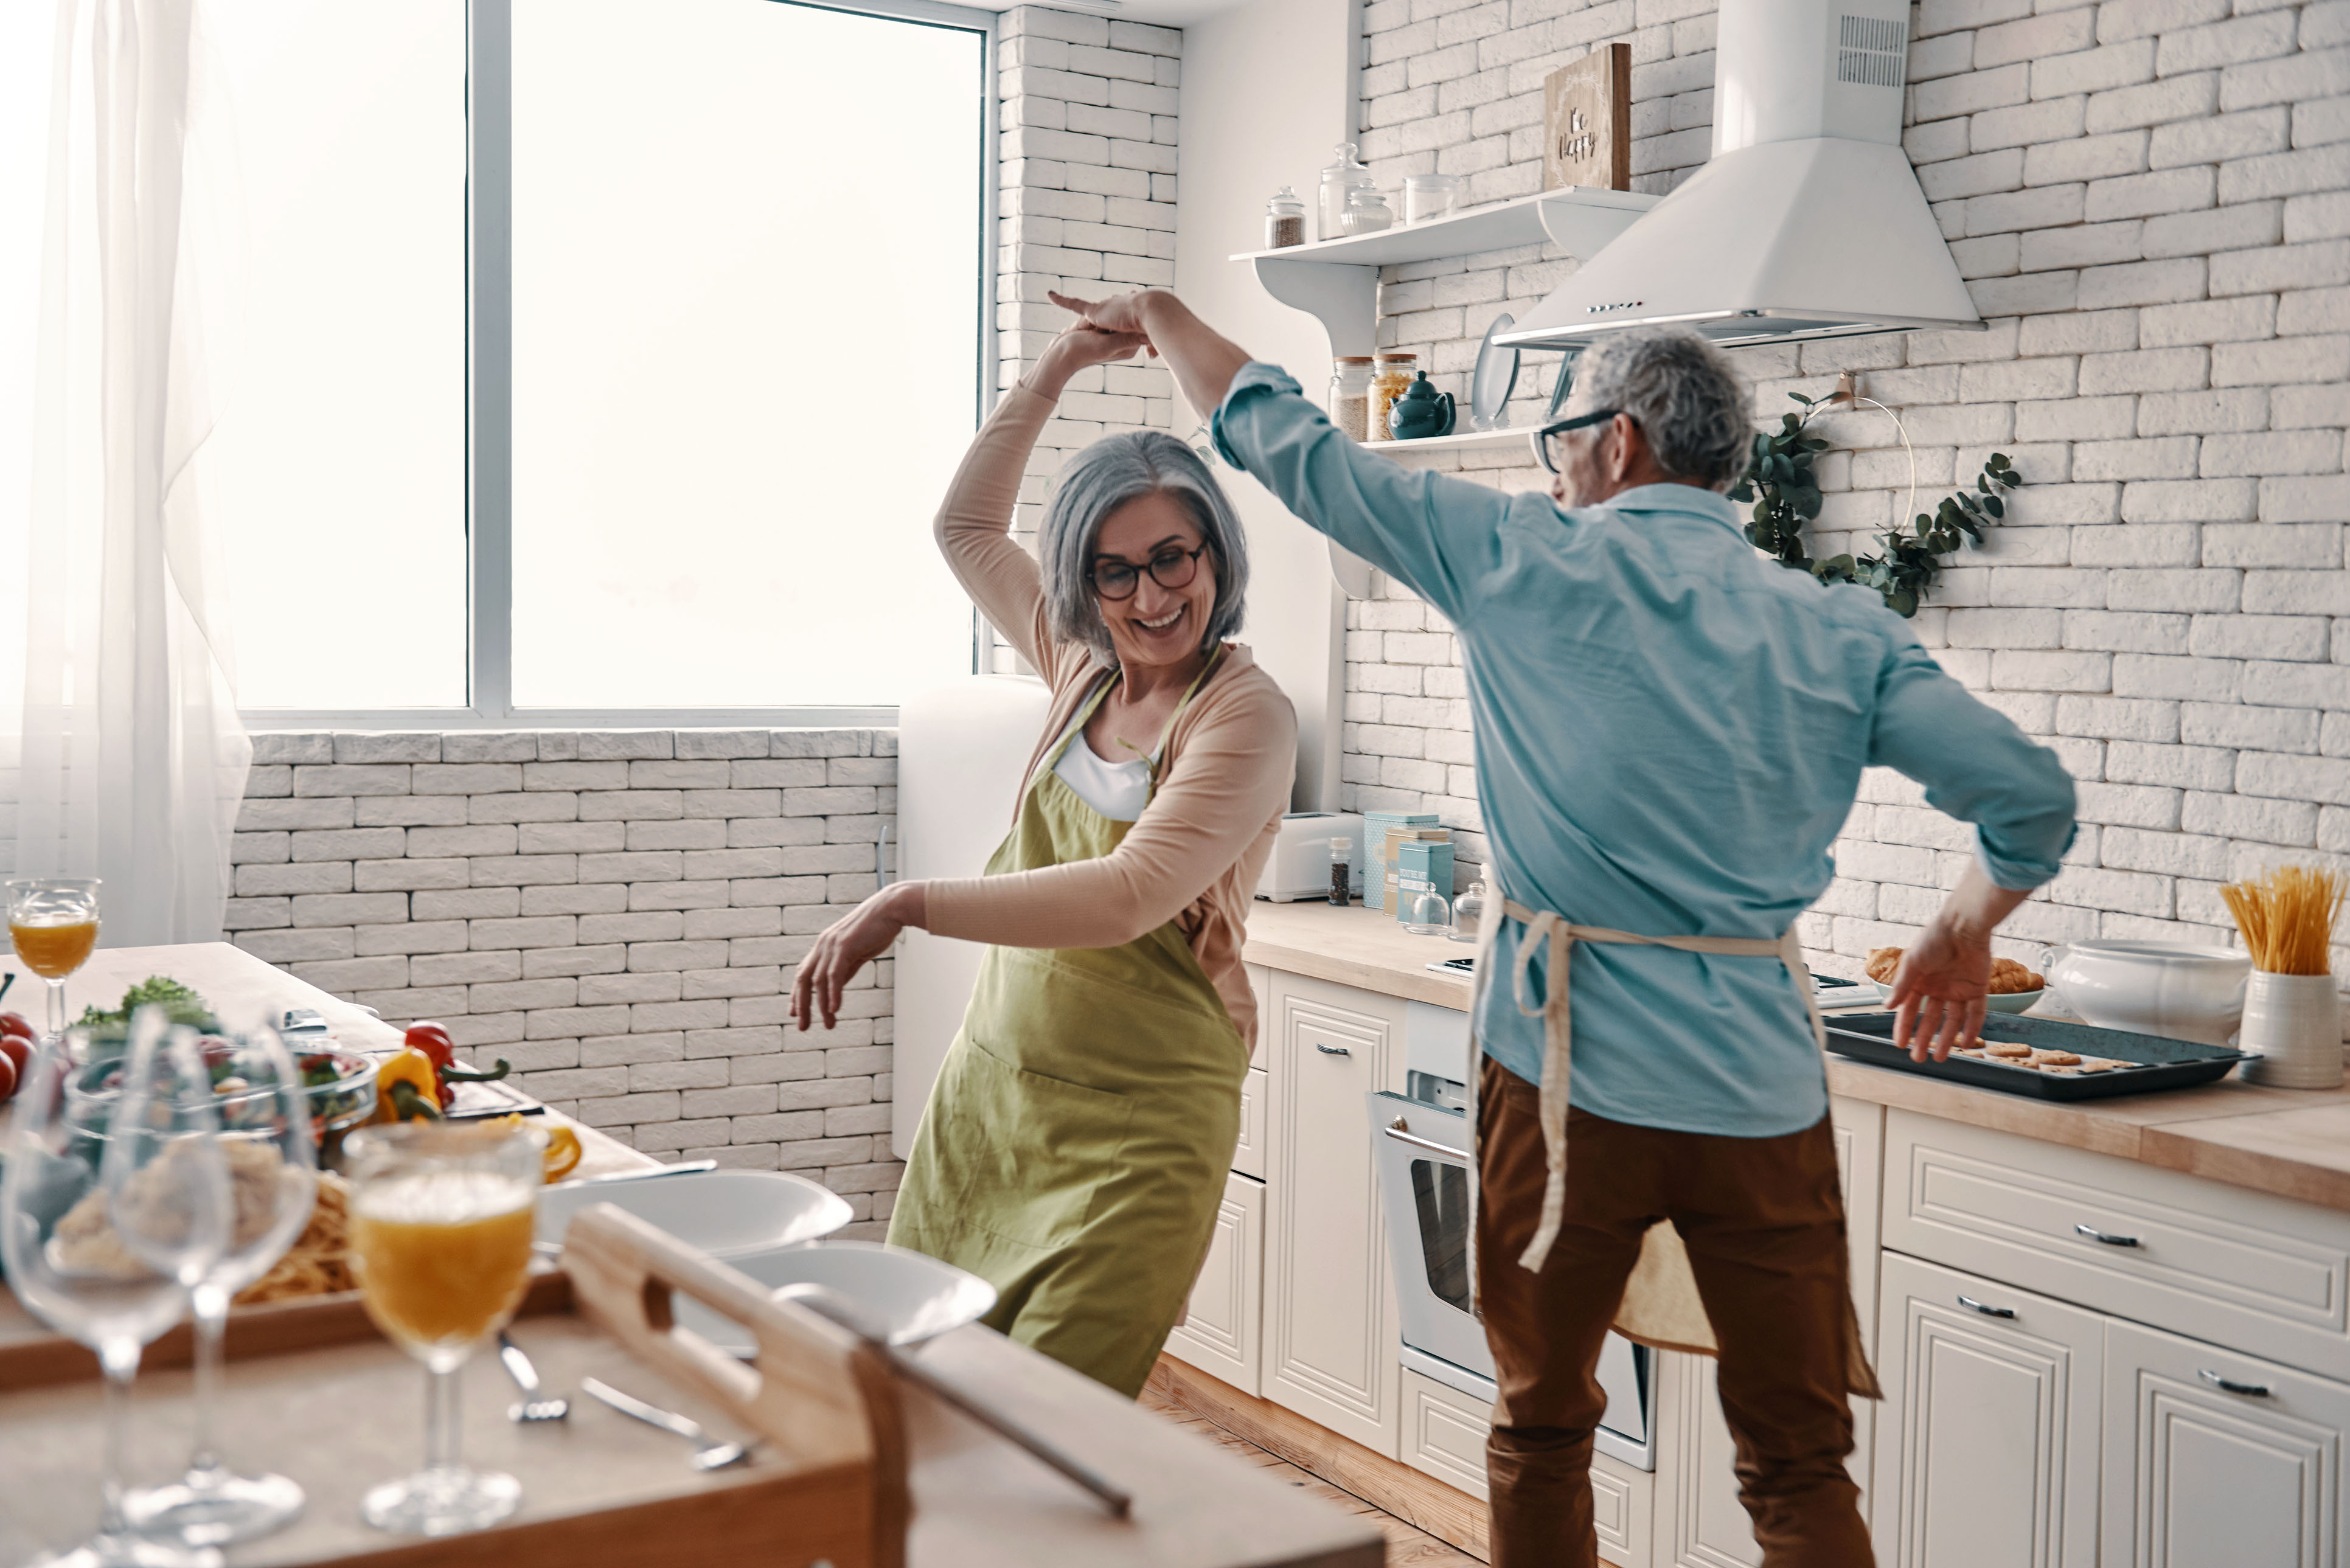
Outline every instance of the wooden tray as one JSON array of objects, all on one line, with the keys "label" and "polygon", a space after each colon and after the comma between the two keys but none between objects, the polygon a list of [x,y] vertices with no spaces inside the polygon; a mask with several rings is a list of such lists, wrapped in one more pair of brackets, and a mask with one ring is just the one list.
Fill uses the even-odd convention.
[{"label": "wooden tray", "polygon": [[[754,1561],[779,1568],[902,1568],[909,1511],[906,1449],[894,1380],[880,1361],[827,1321],[770,1297],[755,1282],[609,1205],[582,1214],[567,1234],[564,1272],[536,1278],[513,1331],[551,1388],[573,1393],[569,1421],[521,1427],[504,1417],[515,1394],[492,1355],[478,1355],[463,1377],[466,1461],[515,1474],[525,1495],[518,1515],[487,1532],[432,1541],[381,1533],[359,1520],[359,1499],[370,1485],[416,1469],[422,1455],[422,1368],[379,1335],[352,1295],[246,1309],[233,1317],[218,1428],[229,1463],[286,1472],[309,1492],[306,1513],[286,1530],[228,1552],[234,1566],[558,1563],[563,1568],[663,1568]],[[17,1562],[79,1539],[94,1526],[101,1421],[94,1358],[69,1342],[42,1337],[0,1346],[0,1561]],[[166,1480],[186,1460],[188,1377],[151,1366],[173,1360],[168,1335],[134,1397],[131,1480]],[[710,1475],[690,1469],[688,1445],[575,1394],[585,1375],[692,1417],[723,1438],[764,1440],[750,1463]],[[679,1290],[751,1329],[760,1352],[745,1365],[672,1324],[671,1296]]]}]

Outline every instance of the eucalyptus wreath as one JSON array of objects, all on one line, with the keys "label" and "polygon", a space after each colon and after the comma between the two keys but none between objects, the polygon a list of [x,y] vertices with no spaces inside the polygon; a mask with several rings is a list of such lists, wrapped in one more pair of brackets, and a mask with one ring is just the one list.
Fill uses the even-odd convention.
[{"label": "eucalyptus wreath", "polygon": [[1932,513],[1918,513],[1908,532],[1897,525],[1882,535],[1883,554],[1810,558],[1804,548],[1804,524],[1818,517],[1823,501],[1813,462],[1832,443],[1807,431],[1811,421],[1837,400],[1816,400],[1798,393],[1788,394],[1804,410],[1783,414],[1778,430],[1755,433],[1748,472],[1727,493],[1732,501],[1754,503],[1752,520],[1746,531],[1751,542],[1788,567],[1805,570],[1825,582],[1855,582],[1878,590],[1887,607],[1906,618],[1913,616],[1961,540],[1981,544],[1982,529],[2004,516],[2003,493],[2026,483],[2004,453],[1992,452],[1975,479],[1972,490],[1961,490],[1943,499]]}]

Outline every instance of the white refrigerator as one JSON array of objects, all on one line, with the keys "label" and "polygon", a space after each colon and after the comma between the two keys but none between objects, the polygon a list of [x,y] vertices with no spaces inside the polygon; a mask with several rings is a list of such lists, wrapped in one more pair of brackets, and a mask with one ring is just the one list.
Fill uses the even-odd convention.
[{"label": "white refrigerator", "polygon": [[[1041,680],[1027,676],[980,675],[923,693],[900,707],[898,814],[899,875],[911,878],[977,877],[1010,827],[1026,765],[1048,715],[1049,691]],[[907,1157],[944,1054],[961,1024],[978,971],[983,945],[909,929],[901,940],[895,964],[892,1153]]]}]

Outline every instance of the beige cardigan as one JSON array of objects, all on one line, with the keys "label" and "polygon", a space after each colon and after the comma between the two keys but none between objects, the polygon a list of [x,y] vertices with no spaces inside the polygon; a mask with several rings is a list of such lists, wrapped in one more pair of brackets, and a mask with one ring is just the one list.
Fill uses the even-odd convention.
[{"label": "beige cardigan", "polygon": [[[931,881],[926,887],[927,929],[940,935],[1003,945],[1041,948],[1105,947],[1128,942],[1173,919],[1245,1039],[1254,1039],[1255,1006],[1241,956],[1248,907],[1289,797],[1295,772],[1295,718],[1288,699],[1237,643],[1174,722],[1155,796],[1114,852],[1100,858],[995,877]],[[1054,693],[1049,718],[1025,774],[1029,779],[1110,666],[1086,645],[1050,638],[1039,566],[1009,535],[1024,464],[1055,403],[1022,385],[1009,389],[965,456],[935,523],[936,536],[950,566],[986,618],[1043,677]]]}]

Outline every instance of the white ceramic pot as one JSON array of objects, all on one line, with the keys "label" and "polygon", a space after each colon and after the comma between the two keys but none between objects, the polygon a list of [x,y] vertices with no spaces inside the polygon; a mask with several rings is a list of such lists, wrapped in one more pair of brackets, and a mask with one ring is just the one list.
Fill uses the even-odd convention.
[{"label": "white ceramic pot", "polygon": [[2091,1024],[2224,1046],[2240,1029],[2251,968],[2250,956],[2240,950],[2200,945],[2116,940],[2074,942],[2043,962],[2046,978],[2070,1009]]},{"label": "white ceramic pot", "polygon": [[2344,1079],[2340,1002],[2333,975],[2291,975],[2256,972],[2251,977],[2241,1032],[2241,1048],[2258,1054],[2243,1070],[2247,1080],[2274,1087],[2313,1089],[2338,1087]]}]

